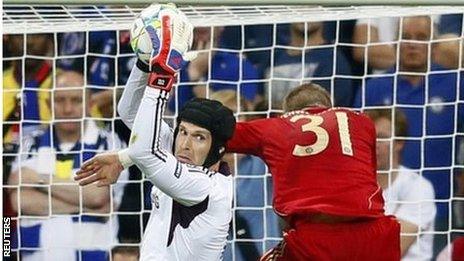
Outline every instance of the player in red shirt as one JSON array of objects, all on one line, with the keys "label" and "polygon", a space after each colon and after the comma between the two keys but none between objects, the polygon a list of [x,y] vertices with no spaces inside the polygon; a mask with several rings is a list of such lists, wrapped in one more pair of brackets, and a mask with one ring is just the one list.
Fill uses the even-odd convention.
[{"label": "player in red shirt", "polygon": [[258,156],[266,162],[273,177],[274,209],[287,222],[288,226],[281,244],[264,255],[260,260],[400,260],[400,226],[394,217],[384,215],[382,192],[376,181],[376,134],[374,125],[368,117],[345,108],[332,108],[329,93],[316,84],[304,84],[288,94],[284,101],[284,115],[280,117],[238,123],[234,136],[227,145],[227,150],[231,152],[251,154]]}]

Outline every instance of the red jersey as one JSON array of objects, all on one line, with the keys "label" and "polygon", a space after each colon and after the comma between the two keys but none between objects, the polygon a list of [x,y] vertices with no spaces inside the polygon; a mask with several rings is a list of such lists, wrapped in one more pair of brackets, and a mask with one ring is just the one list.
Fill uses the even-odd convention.
[{"label": "red jersey", "polygon": [[263,119],[238,123],[233,137],[227,144],[227,151],[255,155],[263,159],[269,168],[273,178],[274,208],[276,212],[284,217],[299,214],[309,214],[318,213],[354,217],[379,217],[384,215],[382,191],[376,180],[376,136],[375,127],[372,121],[364,115],[344,108],[320,108],[315,107],[300,111],[296,111],[288,113],[278,118]]},{"label": "red jersey", "polygon": [[452,244],[452,261],[456,261],[463,260],[464,258],[464,236],[462,237],[460,237],[454,240]]}]

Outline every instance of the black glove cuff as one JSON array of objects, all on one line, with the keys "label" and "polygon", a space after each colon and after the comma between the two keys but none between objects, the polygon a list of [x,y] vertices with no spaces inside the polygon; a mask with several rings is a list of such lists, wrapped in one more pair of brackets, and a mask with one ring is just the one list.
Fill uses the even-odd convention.
[{"label": "black glove cuff", "polygon": [[148,65],[143,62],[139,59],[137,59],[136,66],[142,71],[146,73],[154,72],[160,74],[169,74],[168,72],[159,66],[153,66],[151,71],[148,69],[150,69]]},{"label": "black glove cuff", "polygon": [[143,62],[139,59],[137,59],[136,66],[142,71],[146,73],[150,73],[149,66]]}]

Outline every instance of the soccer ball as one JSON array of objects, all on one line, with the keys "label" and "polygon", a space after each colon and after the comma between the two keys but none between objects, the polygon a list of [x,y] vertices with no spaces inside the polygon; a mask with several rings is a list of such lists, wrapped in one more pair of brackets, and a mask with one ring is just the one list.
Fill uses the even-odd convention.
[{"label": "soccer ball", "polygon": [[[142,11],[139,16],[135,21],[130,32],[130,36],[131,38],[130,43],[133,50],[136,55],[140,60],[148,65],[151,57],[156,55],[160,51],[161,43],[161,33],[162,17],[166,15],[170,15],[172,16],[177,15],[179,11],[175,7],[174,5],[168,4],[153,4]],[[170,25],[172,27],[172,20]]]}]

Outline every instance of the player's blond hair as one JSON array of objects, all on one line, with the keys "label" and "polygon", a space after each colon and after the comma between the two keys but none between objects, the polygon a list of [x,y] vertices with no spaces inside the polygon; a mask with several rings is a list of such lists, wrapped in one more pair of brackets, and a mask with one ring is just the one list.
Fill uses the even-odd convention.
[{"label": "player's blond hair", "polygon": [[304,109],[311,106],[332,107],[332,103],[330,98],[330,94],[323,88],[319,85],[314,83],[306,83],[299,86],[286,95],[283,102],[283,110],[286,112]]}]

